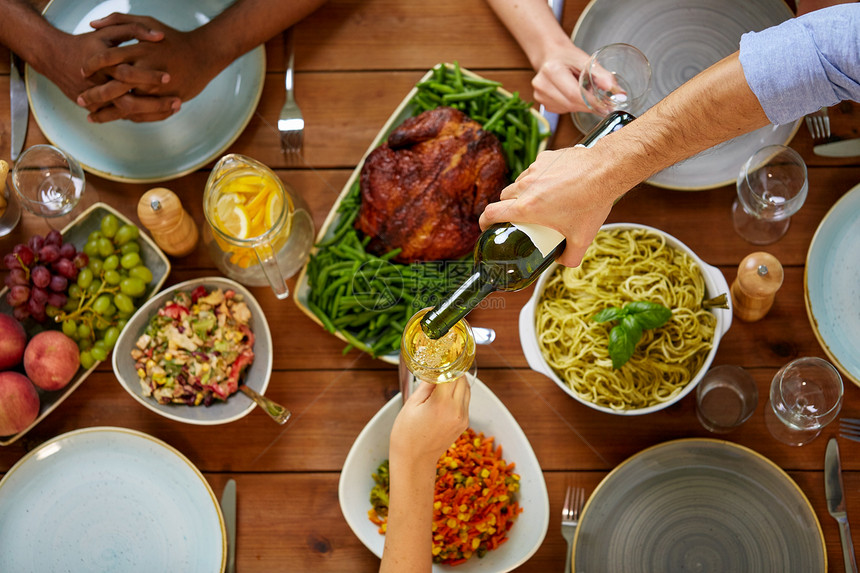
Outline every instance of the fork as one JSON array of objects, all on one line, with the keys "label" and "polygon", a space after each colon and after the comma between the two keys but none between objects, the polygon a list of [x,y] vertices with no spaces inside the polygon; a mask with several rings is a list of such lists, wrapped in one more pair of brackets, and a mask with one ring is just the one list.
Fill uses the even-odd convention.
[{"label": "fork", "polygon": [[565,573],[570,573],[571,569],[571,565],[572,544],[579,518],[580,513],[585,503],[585,492],[584,488],[576,488],[568,486],[563,506],[562,513],[561,527],[562,535],[568,544],[568,548],[565,563]]},{"label": "fork", "polygon": [[846,439],[858,442],[860,442],[860,419],[842,417],[844,418],[840,418],[839,436]]},{"label": "fork", "polygon": [[294,30],[290,27],[285,34],[285,52],[287,61],[285,79],[285,89],[286,99],[279,116],[278,127],[282,152],[288,160],[295,160],[301,157],[303,142],[304,120],[300,109],[294,99],[294,38]]},{"label": "fork", "polygon": [[829,138],[831,134],[830,129],[830,123],[827,108],[823,107],[805,117],[805,123],[814,141],[820,140]]}]

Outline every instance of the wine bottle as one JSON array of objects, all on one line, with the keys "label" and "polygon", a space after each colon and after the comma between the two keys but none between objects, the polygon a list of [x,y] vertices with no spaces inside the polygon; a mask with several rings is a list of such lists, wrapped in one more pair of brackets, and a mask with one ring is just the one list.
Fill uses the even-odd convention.
[{"label": "wine bottle", "polygon": [[[428,312],[421,320],[421,328],[430,339],[437,339],[445,335],[455,323],[464,317],[487,296],[492,292],[498,290],[513,292],[526,288],[565,250],[565,240],[562,236],[553,248],[545,249],[546,254],[542,253],[529,235],[519,227],[511,223],[498,223],[490,227],[480,235],[474,249],[474,261],[472,273],[454,292]],[[622,111],[615,111],[602,120],[579,144],[585,147],[591,147],[602,137],[613,132],[634,120],[634,116]],[[529,225],[533,228],[548,230],[535,225]]]}]

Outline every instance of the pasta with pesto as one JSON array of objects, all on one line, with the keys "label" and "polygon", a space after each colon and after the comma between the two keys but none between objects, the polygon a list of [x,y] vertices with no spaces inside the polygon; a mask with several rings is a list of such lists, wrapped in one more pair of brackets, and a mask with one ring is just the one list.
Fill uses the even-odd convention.
[{"label": "pasta with pesto", "polygon": [[[557,267],[547,281],[535,311],[538,344],[547,363],[579,398],[603,407],[619,411],[645,408],[672,399],[688,384],[702,366],[714,340],[716,317],[701,306],[706,294],[703,276],[695,261],[685,253],[667,244],[663,236],[644,229],[604,229],[599,232],[578,268]],[[618,370],[613,369],[608,347],[611,323],[597,323],[590,318],[609,306],[621,307],[632,301],[648,301],[661,304],[672,310],[672,318],[662,327],[645,331],[630,360]]]}]

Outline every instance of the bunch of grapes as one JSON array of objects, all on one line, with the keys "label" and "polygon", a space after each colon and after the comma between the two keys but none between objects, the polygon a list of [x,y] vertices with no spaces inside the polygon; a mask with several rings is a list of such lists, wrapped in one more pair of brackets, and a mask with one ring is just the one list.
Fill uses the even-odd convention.
[{"label": "bunch of grapes", "polygon": [[71,243],[63,243],[62,235],[57,230],[53,230],[44,237],[35,234],[26,244],[18,244],[4,258],[4,263],[9,272],[4,281],[9,288],[5,300],[13,309],[13,314],[20,322],[30,317],[39,322],[45,322],[50,315],[67,304],[67,290],[69,283],[78,277],[79,271],[88,264],[88,257],[83,253],[79,253]]},{"label": "bunch of grapes", "polygon": [[49,309],[48,314],[57,322],[62,323],[62,331],[77,342],[81,352],[80,357],[81,365],[88,369],[97,361],[105,360],[115,344],[120,332],[137,308],[153,276],[140,257],[139,230],[136,226],[129,224],[122,225],[114,215],[108,214],[100,221],[100,230],[92,232],[82,250],[87,262],[78,272],[75,281],[68,286],[68,299],[56,313]]}]

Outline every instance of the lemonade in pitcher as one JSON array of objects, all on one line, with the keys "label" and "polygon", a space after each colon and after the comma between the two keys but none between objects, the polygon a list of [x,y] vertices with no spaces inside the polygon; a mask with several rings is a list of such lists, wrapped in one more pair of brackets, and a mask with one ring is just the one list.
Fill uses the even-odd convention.
[{"label": "lemonade in pitcher", "polygon": [[313,242],[313,224],[307,208],[300,196],[287,187],[270,169],[255,160],[240,155],[230,154],[221,159],[213,170],[204,193],[204,212],[210,228],[211,240],[207,237],[210,253],[219,269],[226,275],[241,283],[252,286],[270,284],[279,298],[289,296],[285,280],[297,272],[305,262]]}]

